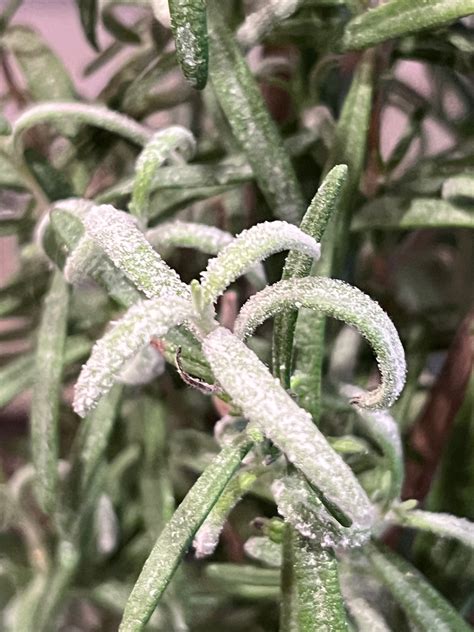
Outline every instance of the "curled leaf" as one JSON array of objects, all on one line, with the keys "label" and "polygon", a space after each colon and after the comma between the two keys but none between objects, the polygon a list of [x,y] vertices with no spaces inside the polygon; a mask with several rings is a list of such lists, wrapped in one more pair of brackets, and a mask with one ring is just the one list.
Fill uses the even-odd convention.
[{"label": "curled leaf", "polygon": [[220,327],[207,336],[203,343],[203,350],[216,378],[237,406],[241,408],[244,416],[265,434],[307,478],[348,520],[362,528],[368,528],[372,522],[372,509],[366,496],[350,469],[330,447],[322,434],[313,423],[310,415],[299,407],[272,376],[256,355],[228,330]]},{"label": "curled leaf", "polygon": [[172,302],[159,297],[145,301],[141,301],[130,308],[122,318],[95,344],[88,362],[84,365],[75,387],[75,393],[73,406],[76,413],[82,417],[89,411],[94,408],[100,398],[109,391],[113,384],[119,379],[121,371],[127,362],[149,343],[153,337],[161,338],[173,327],[181,323],[190,315],[190,304],[176,296]]},{"label": "curled leaf", "polygon": [[404,351],[397,332],[391,320],[375,301],[358,289],[338,280],[320,277],[282,281],[266,288],[249,299],[242,309],[235,324],[235,334],[245,341],[260,324],[284,309],[298,309],[305,307],[340,320],[355,327],[368,341],[372,347],[378,363],[382,379],[381,385],[373,391],[354,397],[352,401],[362,408],[385,408],[393,404],[403,388],[405,379],[406,367]]},{"label": "curled leaf", "polygon": [[194,154],[196,144],[193,135],[186,128],[179,126],[173,126],[156,132],[144,148],[137,160],[135,170],[136,174],[134,182],[130,207],[131,212],[140,217],[145,215],[157,171],[165,162],[178,156],[183,160],[189,160]]},{"label": "curled leaf", "polygon": [[75,123],[92,125],[117,134],[138,145],[144,146],[150,140],[151,132],[133,119],[102,106],[98,106],[71,102],[45,102],[28,109],[20,115],[13,125],[13,141],[16,153],[21,153],[21,138],[23,133],[33,126],[46,123],[56,123],[64,121],[71,121]]},{"label": "curled leaf", "polygon": [[279,22],[288,18],[297,10],[302,3],[302,0],[272,0],[265,3],[258,9],[249,15],[237,31],[237,39],[242,46],[249,48],[256,44]]},{"label": "curled leaf", "polygon": [[320,246],[313,238],[303,232],[298,228],[285,222],[275,221],[261,223],[241,233],[213,259],[209,262],[206,271],[202,273],[202,290],[204,303],[213,303],[224,291],[226,287],[260,261],[275,253],[288,249],[300,252],[315,259],[319,258],[320,252]]}]

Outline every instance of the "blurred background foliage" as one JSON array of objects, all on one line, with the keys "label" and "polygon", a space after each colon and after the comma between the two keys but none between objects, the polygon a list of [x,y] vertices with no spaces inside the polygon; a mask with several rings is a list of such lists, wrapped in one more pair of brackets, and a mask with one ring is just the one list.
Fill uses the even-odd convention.
[{"label": "blurred background foliage", "polygon": [[[37,125],[23,134],[23,160],[13,160],[9,145],[11,124],[25,108],[43,101],[91,101],[91,86],[103,85],[92,99],[155,129],[178,123],[191,130],[199,142],[192,164],[210,168],[185,181],[173,179],[173,167],[164,167],[149,203],[150,227],[173,217],[210,224],[234,233],[273,216],[210,85],[201,93],[192,88],[178,69],[166,2],[80,1],[70,7],[87,38],[89,63],[81,64],[84,77],[102,77],[95,83],[76,82],[53,42],[68,33],[50,32],[50,42],[39,34],[19,0],[4,0],[0,12],[0,203],[0,244],[4,269],[0,291],[0,593],[2,629],[116,630],[129,591],[163,523],[217,450],[212,428],[223,412],[221,403],[186,386],[169,364],[159,378],[146,385],[128,385],[117,395],[116,415],[100,467],[99,489],[88,508],[74,507],[85,515],[82,561],[65,584],[48,620],[31,627],[48,594],[42,583],[62,553],[56,550],[58,528],[53,519],[41,512],[35,499],[28,430],[30,389],[37,376],[32,354],[51,267],[34,239],[38,219],[51,202],[72,196],[88,197],[127,209],[138,146],[108,131],[66,120],[55,126]],[[338,275],[375,297],[394,320],[407,352],[408,383],[393,412],[403,432],[406,466],[403,498],[416,498],[427,509],[474,519],[474,383],[471,376],[474,351],[473,272],[474,266],[474,94],[473,79],[474,27],[472,16],[377,43],[369,129],[362,176],[351,192],[347,245]],[[226,0],[222,8],[228,26],[234,29],[268,108],[282,135],[307,204],[314,194],[334,148],[337,122],[362,53],[351,45],[348,26],[357,1],[301,0],[252,40],[241,26],[265,1]],[[242,544],[259,530],[255,518],[276,516],[275,505],[257,487],[233,510],[210,565],[187,556],[167,598],[150,621],[149,630],[247,630],[266,632],[278,629],[278,576],[251,571]],[[60,407],[60,465],[64,482],[80,438],[80,420],[71,410],[71,387],[94,342],[121,310],[99,287],[75,287],[68,321],[63,391]],[[383,534],[385,542],[414,564],[466,618],[473,617],[474,553],[461,543],[398,527]],[[352,437],[360,442],[345,456],[375,498],[381,486],[380,454],[354,430],[353,413],[342,407],[324,376],[321,428],[333,438]],[[206,256],[183,248],[169,253],[168,260],[187,283],[205,267]],[[400,608],[385,589],[374,590],[391,630],[413,629]],[[249,296],[252,286],[244,278],[220,308],[232,311]],[[357,374],[360,384],[374,379],[372,357],[364,346],[358,359]],[[271,361],[271,326],[265,325],[254,342],[260,356]],[[324,375],[342,327],[331,323],[326,335]],[[280,279],[283,257],[275,256],[264,266],[271,282]],[[85,98],[76,84],[87,85]]]}]

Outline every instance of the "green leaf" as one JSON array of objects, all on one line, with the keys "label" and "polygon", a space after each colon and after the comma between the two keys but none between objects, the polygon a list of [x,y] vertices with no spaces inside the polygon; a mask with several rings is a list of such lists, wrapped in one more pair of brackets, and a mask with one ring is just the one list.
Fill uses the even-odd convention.
[{"label": "green leaf", "polygon": [[257,479],[259,473],[254,469],[245,470],[234,475],[226,486],[219,499],[194,537],[193,545],[197,559],[211,555],[217,546],[220,534],[230,513],[235,506],[251,488]]},{"label": "green leaf", "polygon": [[107,31],[119,41],[128,44],[137,45],[141,43],[141,38],[133,29],[129,27],[116,17],[114,10],[114,5],[117,4],[113,1],[106,5],[102,11],[102,22]]},{"label": "green leaf", "polygon": [[285,150],[277,128],[266,109],[258,87],[250,71],[220,13],[220,2],[213,0],[208,5],[208,15],[210,31],[210,75],[214,91],[238,141],[246,155],[255,175],[257,182],[274,214],[277,218],[293,222],[299,221],[305,211],[305,204],[290,160]]},{"label": "green leaf", "polygon": [[140,154],[136,162],[135,173],[130,209],[132,213],[140,217],[146,216],[150,195],[157,170],[168,160],[172,161],[177,159],[187,161],[193,157],[196,145],[193,135],[185,128],[178,126],[173,126],[156,132]]},{"label": "green leaf", "polygon": [[35,31],[25,26],[15,26],[9,28],[2,38],[2,43],[14,56],[18,63],[25,78],[28,90],[34,101],[50,101],[73,100],[76,96],[74,87],[68,73],[61,60],[56,56]]},{"label": "green leaf", "polygon": [[363,408],[386,408],[393,404],[403,388],[406,370],[405,355],[397,332],[391,320],[376,302],[358,289],[338,280],[321,277],[310,277],[303,279],[294,279],[280,282],[266,288],[249,299],[242,309],[234,327],[235,334],[245,341],[260,324],[284,309],[298,309],[305,307],[338,319],[356,328],[368,341],[373,348],[382,377],[382,384],[375,390],[353,398],[352,402]]},{"label": "green leaf", "polygon": [[275,221],[273,222],[264,222],[242,232],[213,259],[209,263],[206,270],[202,274],[202,295],[205,303],[213,303],[233,281],[246,272],[252,267],[272,254],[286,250],[296,250],[313,259],[318,259],[320,252],[319,245],[313,238],[294,226],[285,222]]},{"label": "green leaf", "polygon": [[450,201],[431,198],[415,198],[408,200],[393,196],[385,196],[370,202],[361,208],[354,219],[350,228],[354,231],[362,231],[370,229],[393,230],[405,230],[424,227],[443,228],[449,227],[474,228],[474,214],[467,208],[454,204]]},{"label": "green leaf", "polygon": [[186,78],[195,89],[202,90],[206,86],[208,73],[208,41],[206,4],[205,0],[168,0],[172,29],[175,41],[177,57],[183,73]]},{"label": "green leaf", "polygon": [[[369,438],[373,440],[379,446],[387,460],[389,465],[391,477],[390,488],[390,495],[387,502],[397,499],[400,495],[404,477],[404,469],[402,445],[400,430],[396,421],[386,410],[378,411],[367,411],[355,405],[357,416],[356,424],[361,426]],[[340,390],[350,400],[355,396],[360,396],[361,392],[359,388],[348,385],[344,385]]]},{"label": "green leaf", "polygon": [[97,39],[97,33],[96,33],[98,17],[98,0],[75,0],[78,6],[80,18],[83,29],[88,41],[95,50],[99,50]]},{"label": "green leaf", "polygon": [[[471,548],[474,548],[474,523],[464,518],[460,518],[446,513],[440,513],[418,510],[404,511],[402,504],[399,508],[395,508],[393,515],[394,522],[402,526],[431,532],[441,537],[454,539]],[[388,519],[392,520],[392,513]]]},{"label": "green leaf", "polygon": [[144,566],[128,600],[120,627],[120,632],[137,632],[143,629],[155,608],[174,573],[181,559],[186,552],[195,534],[216,503],[228,482],[251,447],[252,440],[239,438],[236,443],[223,449],[206,469],[188,493],[162,532],[152,550]]},{"label": "green leaf", "polygon": [[76,384],[73,408],[79,416],[83,417],[96,406],[100,398],[108,392],[114,383],[118,380],[121,368],[154,338],[161,338],[173,327],[183,322],[190,314],[191,307],[189,302],[185,301],[177,296],[171,302],[169,294],[167,298],[159,297],[136,303],[126,313],[95,345],[90,358],[83,368]]},{"label": "green leaf", "polygon": [[416,2],[409,0],[392,0],[365,12],[355,17],[347,24],[342,41],[342,50],[357,50],[370,47],[384,41],[426,29],[431,29],[442,26],[460,18],[474,13],[474,0],[420,0]]},{"label": "green leaf", "polygon": [[294,546],[293,550],[298,596],[298,619],[301,632],[326,629],[341,632],[348,629],[344,606],[339,586],[338,569],[338,564],[333,552],[321,548],[319,544],[309,541],[294,531]]},{"label": "green leaf", "polygon": [[69,298],[68,288],[61,272],[56,271],[53,276],[51,286],[45,299],[35,355],[35,377],[31,408],[31,428],[32,456],[37,476],[36,481],[36,493],[41,507],[47,513],[51,513],[55,508],[57,495],[58,473],[58,411],[61,392],[61,383]]},{"label": "green leaf", "polygon": [[468,632],[470,628],[461,617],[443,597],[426,581],[421,573],[403,559],[386,548],[372,546],[367,550],[368,558],[375,573],[386,586],[404,610],[408,617],[424,632],[431,632],[435,630],[439,632]]},{"label": "green leaf", "polygon": [[219,383],[232,398],[235,404],[241,408],[244,416],[261,430],[307,478],[335,506],[351,521],[362,528],[369,528],[373,518],[369,501],[349,468],[330,447],[324,437],[313,423],[309,414],[300,408],[282,388],[254,353],[226,329],[220,327],[207,336],[203,343],[203,350]]},{"label": "green leaf", "polygon": [[86,497],[95,474],[102,461],[116,420],[119,404],[123,388],[119,385],[115,385],[107,395],[100,400],[95,410],[83,420],[79,429],[76,451],[76,461],[73,467],[77,469],[80,480],[79,484],[80,498]]},{"label": "green leaf", "polygon": [[[317,242],[321,240],[328,222],[341,202],[348,173],[347,165],[337,165],[329,172],[316,193],[301,222],[300,229],[314,238]],[[274,343],[273,368],[276,376],[284,378],[284,383],[289,385],[291,372],[291,362],[293,347],[293,340],[297,317],[297,311],[288,311],[276,317],[274,327]],[[281,279],[300,278],[308,276],[314,260],[300,252],[291,251],[287,257]]]}]

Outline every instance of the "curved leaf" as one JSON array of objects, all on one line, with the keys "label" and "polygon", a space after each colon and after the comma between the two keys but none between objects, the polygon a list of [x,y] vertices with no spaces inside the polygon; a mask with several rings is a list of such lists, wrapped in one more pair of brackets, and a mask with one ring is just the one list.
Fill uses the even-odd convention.
[{"label": "curved leaf", "polygon": [[239,28],[237,32],[237,40],[243,47],[250,48],[258,43],[279,22],[288,18],[296,11],[303,2],[303,0],[274,0],[264,4],[259,8],[248,16]]},{"label": "curved leaf", "polygon": [[151,137],[151,132],[131,118],[102,106],[98,106],[71,102],[45,102],[28,109],[17,118],[13,126],[13,141],[16,153],[20,154],[22,149],[21,142],[21,135],[33,126],[46,123],[59,123],[64,121],[95,126],[122,136],[134,144],[145,146]]},{"label": "curved leaf", "polygon": [[403,388],[406,370],[405,355],[397,332],[391,320],[376,302],[358,289],[338,280],[321,277],[282,281],[266,288],[249,299],[242,309],[235,324],[235,334],[245,341],[263,321],[283,310],[305,307],[340,320],[355,327],[368,340],[374,351],[382,377],[382,383],[376,390],[354,397],[352,401],[362,408],[385,408],[393,404]]},{"label": "curved leaf", "polygon": [[183,322],[190,314],[190,303],[177,297],[171,302],[159,297],[145,301],[141,301],[130,308],[122,318],[95,345],[88,361],[84,366],[76,383],[73,407],[77,414],[82,417],[95,407],[99,399],[106,393],[119,378],[120,372],[128,360],[132,358],[155,337],[161,338],[173,327]]},{"label": "curved leaf", "polygon": [[226,329],[219,327],[206,337],[203,343],[203,350],[219,383],[232,398],[235,404],[241,408],[245,417],[255,424],[286,456],[328,500],[355,524],[363,528],[369,528],[373,518],[370,503],[350,469],[330,447],[322,434],[313,423],[309,414],[298,407],[252,351]]},{"label": "curved leaf", "polygon": [[219,297],[230,284],[260,261],[275,253],[285,250],[296,250],[309,257],[317,259],[320,253],[320,246],[313,238],[303,232],[298,228],[285,222],[276,221],[272,222],[264,222],[242,232],[215,258],[210,261],[205,272],[201,276],[203,298],[204,302],[213,303]]},{"label": "curved leaf", "polygon": [[173,126],[156,132],[138,157],[135,168],[136,173],[134,182],[130,207],[131,212],[140,217],[145,215],[154,181],[156,177],[156,172],[165,162],[178,156],[183,160],[188,160],[193,157],[196,144],[193,135],[186,128],[179,126]]}]

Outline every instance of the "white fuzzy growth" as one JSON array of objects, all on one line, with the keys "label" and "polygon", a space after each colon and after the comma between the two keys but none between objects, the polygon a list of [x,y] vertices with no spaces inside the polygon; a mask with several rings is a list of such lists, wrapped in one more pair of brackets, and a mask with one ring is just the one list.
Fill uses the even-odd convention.
[{"label": "white fuzzy growth", "polygon": [[189,289],[180,279],[177,273],[170,268],[153,249],[137,226],[136,221],[131,215],[117,210],[112,205],[101,205],[93,208],[85,218],[85,226],[87,233],[103,250],[119,270],[140,290],[149,298],[157,296],[175,295],[189,297]]},{"label": "white fuzzy growth", "polygon": [[456,539],[465,545],[474,549],[474,523],[464,518],[460,518],[446,513],[437,513],[419,510],[414,510],[404,513],[395,511],[387,517],[388,520],[393,521],[403,526],[429,531],[441,537]]},{"label": "white fuzzy growth", "polygon": [[149,344],[152,337],[163,337],[169,329],[183,322],[190,313],[190,304],[176,297],[173,301],[157,298],[145,301],[141,301],[130,308],[126,313],[95,345],[88,361],[83,367],[76,384],[73,408],[79,416],[84,417],[90,410],[94,408],[100,398],[109,391],[113,384],[119,379],[120,373],[127,362],[131,359],[144,347]]},{"label": "white fuzzy growth", "polygon": [[221,327],[215,330],[204,340],[203,350],[216,378],[237,406],[241,408],[245,417],[257,427],[281,449],[295,466],[304,473],[308,480],[324,493],[326,497],[357,525],[362,528],[369,528],[373,520],[373,511],[368,499],[351,470],[330,447],[324,437],[314,424],[310,415],[299,407],[272,376],[256,355],[229,331]]},{"label": "white fuzzy growth", "polygon": [[242,46],[249,48],[257,44],[264,35],[278,22],[290,17],[297,9],[302,4],[302,0],[266,0],[261,8],[250,14],[239,28],[237,32],[237,39]]},{"label": "white fuzzy growth", "polygon": [[151,244],[159,249],[164,248],[180,247],[195,248],[207,254],[217,255],[224,247],[231,243],[234,239],[233,235],[216,227],[192,222],[188,222],[178,220],[161,224],[146,232],[146,238]]},{"label": "white fuzzy growth", "polygon": [[320,255],[320,245],[311,237],[295,226],[283,221],[274,221],[259,224],[241,233],[215,258],[210,261],[206,270],[202,275],[203,299],[207,302],[214,302],[230,284],[256,264],[273,254],[286,250],[294,250],[313,258],[317,260]]},{"label": "white fuzzy growth", "polygon": [[[191,222],[177,221],[167,222],[147,231],[146,236],[147,240],[161,253],[169,248],[178,247],[194,248],[206,254],[216,255],[224,248],[234,241],[235,237],[230,233],[212,226]],[[266,275],[262,263],[257,263],[247,273],[250,281],[258,288],[263,288],[266,284]]]},{"label": "white fuzzy growth", "polygon": [[282,545],[274,542],[267,537],[251,537],[244,543],[244,551],[249,557],[259,562],[271,567],[280,568],[282,563]]},{"label": "white fuzzy growth", "polygon": [[186,161],[192,158],[195,152],[196,146],[196,142],[192,132],[181,126],[171,126],[155,133],[152,138],[142,151],[136,162],[136,173],[141,172],[148,164],[152,163],[155,169],[162,165],[166,161],[171,158],[175,158],[177,153]]},{"label": "white fuzzy growth", "polygon": [[303,536],[318,543],[323,548],[332,548],[345,549],[359,547],[366,543],[370,536],[370,529],[365,526],[361,528],[355,523],[350,527],[343,527],[334,519],[324,507],[315,494],[301,477],[292,475],[276,480],[272,485],[272,491],[280,514]]},{"label": "white fuzzy growth", "polygon": [[330,317],[341,320],[354,327],[367,339],[375,354],[383,382],[377,389],[354,398],[354,402],[363,408],[386,408],[392,405],[402,390],[405,382],[406,366],[404,351],[397,332],[390,318],[375,301],[358,289],[338,280],[320,277],[310,277],[302,279],[292,279],[280,282],[268,287],[249,299],[242,309],[236,322],[234,330],[236,335],[243,340],[249,337],[258,326],[268,318],[285,309],[309,308]]},{"label": "white fuzzy growth", "polygon": [[360,632],[391,632],[391,630],[382,616],[364,599],[353,595],[345,590],[343,590],[345,603],[350,614],[357,626],[357,630]]}]

